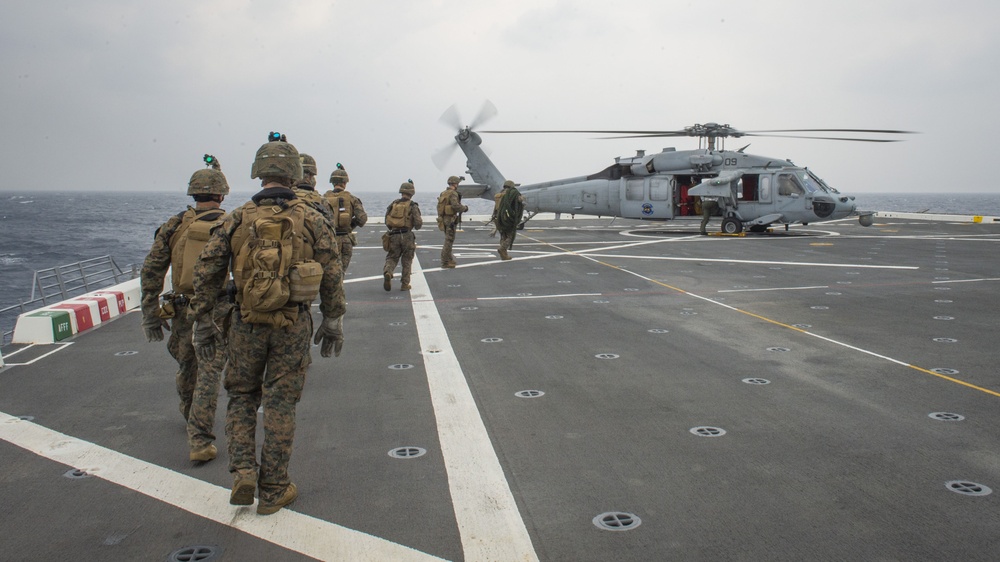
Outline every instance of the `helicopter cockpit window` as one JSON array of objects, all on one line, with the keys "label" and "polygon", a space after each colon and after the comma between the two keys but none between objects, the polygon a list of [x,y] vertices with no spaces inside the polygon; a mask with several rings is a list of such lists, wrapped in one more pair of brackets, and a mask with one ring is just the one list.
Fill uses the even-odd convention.
[{"label": "helicopter cockpit window", "polygon": [[808,172],[803,172],[799,174],[799,178],[802,184],[809,193],[813,193],[817,191],[823,191],[821,185],[813,180],[811,176]]},{"label": "helicopter cockpit window", "polygon": [[787,174],[780,174],[777,179],[777,192],[779,196],[784,196],[803,195],[805,191],[796,179],[794,175],[785,173]]},{"label": "helicopter cockpit window", "polygon": [[824,181],[807,169],[806,171],[812,181],[819,185],[820,189],[831,193],[837,194],[840,192],[831,186],[827,185]]}]

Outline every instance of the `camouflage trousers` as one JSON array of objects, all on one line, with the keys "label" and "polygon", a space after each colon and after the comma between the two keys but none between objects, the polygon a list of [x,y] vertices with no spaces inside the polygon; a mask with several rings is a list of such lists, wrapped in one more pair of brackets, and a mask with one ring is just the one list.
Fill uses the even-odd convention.
[{"label": "camouflage trousers", "polygon": [[710,219],[717,211],[719,207],[718,203],[714,201],[702,201],[702,220],[700,226],[700,233],[706,233],[706,229]]},{"label": "camouflage trousers", "polygon": [[499,249],[505,252],[511,248],[516,235],[516,231],[499,231],[500,238]]},{"label": "camouflage trousers", "polygon": [[[225,345],[221,347],[214,360],[207,362],[199,362],[192,343],[193,319],[188,318],[187,309],[180,307],[171,323],[171,331],[167,346],[170,354],[178,363],[179,367],[176,377],[176,386],[180,401],[180,412],[186,421],[189,447],[193,450],[202,448],[216,440],[213,431],[216,413],[220,378],[228,360]],[[223,325],[222,317],[232,309],[228,303],[220,303],[213,311],[213,316],[219,325]]]},{"label": "camouflage trousers", "polygon": [[354,234],[348,234],[344,235],[337,235],[336,238],[340,253],[340,257],[342,269],[346,273],[347,270],[353,255],[353,248],[355,244]]},{"label": "camouflage trousers", "polygon": [[443,224],[444,232],[444,242],[442,246],[440,258],[442,265],[455,261],[453,253],[453,245],[456,238],[457,222],[446,223]]},{"label": "camouflage trousers", "polygon": [[403,284],[408,284],[410,280],[412,263],[416,248],[415,235],[412,230],[405,233],[390,235],[390,247],[386,259],[383,272],[391,276],[398,262],[402,259],[402,271],[401,280]]},{"label": "camouflage trousers", "polygon": [[[260,502],[275,504],[289,484],[288,466],[293,447],[296,407],[303,389],[307,367],[310,363],[310,341],[313,324],[310,311],[300,311],[294,325],[283,329],[264,324],[246,324],[236,315],[230,334],[230,352],[232,361],[224,382],[229,398],[226,419],[226,431],[230,461],[229,471],[240,478],[257,478]],[[257,409],[263,406],[263,443],[258,464],[256,454]]]}]

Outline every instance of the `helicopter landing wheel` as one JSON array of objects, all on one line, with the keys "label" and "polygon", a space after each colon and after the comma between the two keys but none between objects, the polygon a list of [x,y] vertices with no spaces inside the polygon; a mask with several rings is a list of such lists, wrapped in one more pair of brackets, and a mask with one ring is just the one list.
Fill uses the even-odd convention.
[{"label": "helicopter landing wheel", "polygon": [[726,217],[728,218],[723,219],[721,227],[722,232],[726,234],[740,234],[743,230],[743,224],[740,220],[730,217]]}]

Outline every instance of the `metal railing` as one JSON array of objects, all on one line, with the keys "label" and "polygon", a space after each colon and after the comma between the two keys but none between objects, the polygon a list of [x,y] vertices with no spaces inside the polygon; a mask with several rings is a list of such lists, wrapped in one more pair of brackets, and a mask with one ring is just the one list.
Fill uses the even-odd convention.
[{"label": "metal railing", "polygon": [[129,272],[125,272],[114,260],[111,256],[102,256],[70,264],[34,271],[31,295],[27,301],[19,301],[19,304],[0,309],[0,329],[2,333],[0,344],[8,344],[13,334],[14,326],[17,316],[26,312],[85,293],[132,279],[139,275],[135,264],[128,265]]}]

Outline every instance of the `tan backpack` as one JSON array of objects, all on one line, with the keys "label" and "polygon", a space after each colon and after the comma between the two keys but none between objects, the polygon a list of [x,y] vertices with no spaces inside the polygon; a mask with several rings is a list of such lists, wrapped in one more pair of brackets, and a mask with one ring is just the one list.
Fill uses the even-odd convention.
[{"label": "tan backpack", "polygon": [[411,228],[410,207],[412,201],[408,200],[395,201],[386,217],[386,226],[393,229],[406,228]]},{"label": "tan backpack", "polygon": [[294,198],[285,205],[258,206],[253,203],[243,206],[243,220],[233,237],[233,247],[236,251],[233,270],[242,319],[247,323],[260,323],[283,327],[289,326],[297,319],[298,307],[294,304],[311,302],[318,295],[323,273],[322,265],[312,260],[312,247],[304,242],[304,201]]},{"label": "tan backpack", "polygon": [[338,192],[330,190],[323,195],[329,203],[333,213],[333,225],[338,232],[350,231],[352,228],[351,222],[354,215],[353,202],[353,196],[345,190]]},{"label": "tan backpack", "polygon": [[194,295],[193,270],[203,249],[207,244],[211,234],[211,230],[220,224],[225,217],[225,211],[220,209],[197,210],[189,207],[183,214],[181,223],[170,238],[171,260],[171,274],[173,294]]}]

